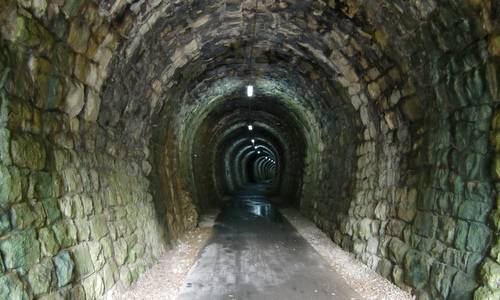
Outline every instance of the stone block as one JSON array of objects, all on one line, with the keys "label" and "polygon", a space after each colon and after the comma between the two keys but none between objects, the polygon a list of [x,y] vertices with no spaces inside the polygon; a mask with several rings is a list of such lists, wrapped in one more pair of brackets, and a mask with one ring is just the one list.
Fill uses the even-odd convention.
[{"label": "stone block", "polygon": [[88,299],[86,296],[84,288],[82,285],[76,285],[78,286],[73,286],[73,288],[69,291],[69,295],[68,299]]},{"label": "stone block", "polygon": [[73,82],[69,84],[69,86],[64,105],[64,110],[70,117],[74,117],[78,115],[82,111],[84,104],[85,99],[84,94],[84,88],[83,84],[77,82]]},{"label": "stone block", "polygon": [[73,258],[74,258],[76,274],[77,274],[79,278],[84,278],[94,272],[93,262],[90,254],[88,245],[87,243],[83,243],[76,246],[72,249]]},{"label": "stone block", "polygon": [[85,292],[86,297],[90,299],[98,299],[103,295],[104,291],[104,283],[102,277],[98,274],[97,273],[91,276],[90,276],[83,281],[83,285]]},{"label": "stone block", "polygon": [[63,96],[63,87],[59,78],[55,76],[51,75],[44,74],[40,74],[36,79],[35,83],[36,93],[36,105],[38,108],[50,110],[56,109],[60,107],[62,102]]},{"label": "stone block", "polygon": [[500,179],[500,155],[498,154],[494,156],[493,167],[493,169],[492,174],[495,179],[498,180]]},{"label": "stone block", "polygon": [[467,241],[467,237],[469,233],[469,225],[467,222],[459,220],[457,223],[456,231],[455,240],[454,244],[457,249],[465,249],[465,248]]},{"label": "stone block", "polygon": [[101,99],[98,93],[91,89],[87,89],[86,96],[86,101],[85,105],[84,114],[83,116],[86,121],[91,122],[96,122],[99,114]]},{"label": "stone block", "polygon": [[58,242],[62,248],[68,248],[76,244],[77,240],[77,230],[75,226],[71,220],[61,220],[52,225],[52,229]]},{"label": "stone block", "polygon": [[386,259],[381,259],[378,264],[376,268],[376,270],[379,274],[385,278],[390,279],[392,272],[393,268],[393,264],[390,261]]},{"label": "stone block", "polygon": [[120,239],[114,242],[114,256],[116,263],[120,266],[122,266],[126,261],[128,257],[128,246],[125,240],[124,239]]},{"label": "stone block", "polygon": [[70,18],[75,16],[79,11],[84,2],[80,0],[68,0],[64,2],[64,6],[62,6],[62,11],[66,17],[66,18]]},{"label": "stone block", "polygon": [[[366,249],[367,252],[373,254],[377,254],[378,247],[379,243],[379,241],[377,237],[370,237],[368,240],[367,244]],[[141,257],[144,251],[144,245],[138,244],[137,243],[135,248],[134,246],[134,250],[138,247],[139,247],[143,250],[135,255],[138,257]]]},{"label": "stone block", "polygon": [[92,198],[88,197],[89,196],[82,195],[81,197],[81,201],[83,208],[83,214],[87,216],[92,215],[93,211],[93,203]]},{"label": "stone block", "polygon": [[372,99],[377,100],[380,96],[381,92],[380,87],[376,82],[371,82],[368,86],[368,91]]},{"label": "stone block", "polygon": [[67,41],[68,45],[77,53],[85,53],[87,49],[90,35],[90,30],[88,25],[83,17],[74,18],[73,22],[71,22]]},{"label": "stone block", "polygon": [[476,271],[483,260],[484,258],[483,254],[477,253],[467,253],[466,255],[467,259],[466,257],[467,262],[466,267],[463,271],[464,271],[471,274],[475,272],[477,272]]},{"label": "stone block", "polygon": [[479,154],[470,154],[465,157],[465,161],[459,166],[459,172],[464,175],[470,180],[483,180],[483,181],[487,180],[490,168],[489,167],[488,160],[486,156]]},{"label": "stone block", "polygon": [[10,218],[8,210],[4,211],[0,211],[0,236],[2,236],[6,233],[11,230]]},{"label": "stone block", "polygon": [[79,193],[83,192],[83,187],[81,178],[79,172],[74,168],[70,168],[63,170],[63,182],[65,187],[65,191],[69,193]]},{"label": "stone block", "polygon": [[37,215],[27,203],[21,203],[12,206],[11,211],[11,222],[13,226],[18,229],[24,229],[28,228],[32,226],[35,220],[41,216]]},{"label": "stone block", "polygon": [[446,248],[442,256],[442,261],[446,264],[462,270],[466,270],[467,257],[467,253],[463,251],[454,249],[452,248]]},{"label": "stone block", "polygon": [[475,291],[474,296],[474,300],[495,300],[500,299],[500,289],[492,290],[483,286],[484,287],[480,287]]},{"label": "stone block", "polygon": [[47,219],[47,224],[52,224],[60,219],[62,215],[59,209],[58,203],[56,199],[52,198],[50,198],[43,200],[42,203]]},{"label": "stone block", "polygon": [[417,200],[417,189],[413,188],[409,190],[409,191],[406,198],[401,199],[401,201],[398,207],[398,217],[407,222],[412,222],[416,214]]},{"label": "stone block", "polygon": [[6,167],[0,164],[0,208],[5,208],[14,203],[19,202],[22,198],[21,174],[17,168],[13,167]]},{"label": "stone block", "polygon": [[120,276],[120,281],[124,283],[126,286],[130,286],[131,285],[133,281],[132,274],[129,268],[125,266],[124,265],[121,269],[120,267],[120,273],[119,278]]},{"label": "stone block", "polygon": [[399,127],[399,122],[398,117],[396,113],[391,111],[392,112],[386,113],[384,117],[388,127],[391,130],[393,130]]},{"label": "stone block", "polygon": [[72,258],[67,250],[62,250],[53,260],[55,267],[58,284],[58,287],[62,287],[68,284],[72,281],[73,276],[74,264]]},{"label": "stone block", "polygon": [[41,263],[30,267],[28,274],[28,282],[30,286],[32,291],[35,295],[39,295],[48,292],[50,286],[52,281],[52,276],[54,268],[52,261],[50,259],[46,259],[41,261]]},{"label": "stone block", "polygon": [[414,225],[417,232],[421,235],[425,237],[433,238],[435,235],[437,229],[438,221],[437,216],[434,215],[430,213],[418,213],[414,222]]},{"label": "stone block", "polygon": [[397,265],[395,265],[392,272],[392,281],[399,287],[404,286],[403,277],[404,270],[400,267]]},{"label": "stone block", "polygon": [[106,261],[105,260],[104,252],[103,249],[102,245],[98,242],[90,242],[88,245],[91,258],[94,265],[94,269],[97,271],[101,270]]},{"label": "stone block", "polygon": [[462,272],[458,272],[455,276],[450,291],[448,300],[455,300],[472,299],[474,291],[478,286],[478,284],[473,278]]},{"label": "stone block", "polygon": [[[4,128],[2,128],[1,121],[0,122],[0,163],[2,163],[5,165],[11,165],[12,163],[10,152],[10,145],[11,135],[9,130]],[[1,114],[0,117],[1,119]]]},{"label": "stone block", "polygon": [[70,293],[70,287],[68,286],[61,289],[55,291],[49,294],[44,295],[38,298],[38,299],[43,300],[57,300],[76,299],[80,299],[78,298],[71,298]]},{"label": "stone block", "polygon": [[[140,274],[143,274],[146,270],[146,268],[141,264],[134,264],[132,268],[131,269],[132,277],[132,281],[135,282],[139,278]],[[378,260],[380,260],[375,256],[367,256],[370,257],[370,260],[368,260],[367,266],[371,268],[371,269],[375,269],[376,265],[378,264]]]},{"label": "stone block", "polygon": [[55,237],[53,232],[48,228],[43,228],[39,230],[38,237],[39,241],[41,245],[41,251],[42,255],[47,256],[54,256],[59,250],[59,245]]},{"label": "stone block", "polygon": [[395,219],[391,219],[388,223],[386,229],[386,233],[392,236],[402,238],[403,232],[407,224],[405,222]]},{"label": "stone block", "polygon": [[365,240],[367,240],[372,234],[372,228],[371,226],[372,220],[365,218],[358,223],[357,230],[360,237],[361,238]]},{"label": "stone block", "polygon": [[22,282],[19,278],[16,273],[9,273],[4,275],[0,276],[0,299],[24,300],[30,299],[27,290]]},{"label": "stone block", "polygon": [[437,238],[441,241],[449,245],[452,245],[455,235],[456,222],[454,218],[450,217],[440,217],[439,220],[439,228],[437,232]]},{"label": "stone block", "polygon": [[493,101],[496,102],[500,101],[499,87],[498,84],[498,76],[495,64],[496,63],[490,62],[486,64],[485,73],[485,77],[488,84],[489,91]]},{"label": "stone block", "polygon": [[46,159],[46,151],[44,145],[36,139],[30,134],[14,134],[11,143],[11,155],[13,163],[18,166],[22,168],[28,168],[32,170],[41,170],[45,167]]},{"label": "stone block", "polygon": [[72,219],[79,218],[83,217],[83,207],[81,203],[80,197],[77,193],[76,195],[62,197],[59,201],[59,206],[62,213],[65,217]]},{"label": "stone block", "polygon": [[80,242],[89,240],[91,235],[90,226],[88,221],[83,219],[79,219],[74,221],[77,228],[78,234],[78,239]]},{"label": "stone block", "polygon": [[457,270],[449,267],[444,264],[439,263],[435,262],[432,264],[430,281],[431,285],[431,289],[435,297],[436,298],[447,299],[451,286],[452,282]]},{"label": "stone block", "polygon": [[108,236],[101,239],[100,242],[103,248],[103,253],[105,257],[106,258],[108,259],[112,257],[113,255],[113,243],[111,237]]},{"label": "stone block", "polygon": [[493,56],[500,57],[500,35],[494,35],[490,37],[488,45],[488,49],[491,55]]},{"label": "stone block", "polygon": [[474,221],[485,222],[487,219],[492,206],[490,203],[484,202],[479,202],[467,200],[460,204],[458,211],[458,217],[468,220]]},{"label": "stone block", "polygon": [[406,254],[409,250],[409,246],[405,243],[399,239],[395,238],[392,238],[389,243],[388,246],[388,254],[390,259],[395,263],[399,265],[403,265],[405,256]]},{"label": "stone block", "polygon": [[114,276],[112,268],[109,263],[103,266],[101,273],[100,273],[102,277],[104,282],[105,290],[109,290],[113,287],[115,283]]},{"label": "stone block", "polygon": [[60,42],[55,44],[53,49],[51,53],[51,60],[54,66],[60,74],[69,75],[73,74],[74,60],[75,62],[74,54],[71,50],[65,43]]},{"label": "stone block", "polygon": [[105,218],[101,215],[102,216],[97,216],[92,219],[91,222],[91,235],[95,240],[99,240],[108,234],[108,229],[107,224]]},{"label": "stone block", "polygon": [[468,251],[481,253],[485,252],[488,246],[491,236],[491,231],[489,227],[481,223],[471,223],[469,229],[467,244],[466,248]]},{"label": "stone block", "polygon": [[[98,90],[101,84],[99,81],[100,80],[98,72],[98,67],[89,60],[85,60],[82,62],[78,59],[83,56],[78,56],[76,61],[85,65],[79,68],[78,65],[75,68],[75,76],[89,87]],[[95,98],[91,100],[99,100]],[[95,101],[94,104],[98,104]]]},{"label": "stone block", "polygon": [[427,284],[429,277],[430,266],[429,262],[425,259],[423,255],[418,252],[414,250],[410,250],[405,257],[404,262],[404,279],[406,283],[418,289],[422,288]]},{"label": "stone block", "polygon": [[466,88],[466,93],[468,97],[471,101],[471,103],[479,104],[489,102],[489,99],[485,97],[485,78],[483,78],[483,74],[480,70],[476,69],[468,72],[465,79],[466,83],[465,90]]},{"label": "stone block", "polygon": [[10,269],[33,265],[39,262],[40,256],[40,246],[38,240],[37,240],[35,231],[31,229],[26,231],[18,232],[12,234],[6,239],[0,242],[0,249],[3,255],[5,266]]},{"label": "stone block", "polygon": [[35,187],[35,194],[39,199],[43,199],[55,197],[59,197],[61,193],[61,188],[60,183],[57,176],[52,176],[52,174],[47,172],[38,172],[34,175]]},{"label": "stone block", "polygon": [[480,202],[484,202],[488,203],[491,202],[491,198],[494,193],[493,192],[493,186],[488,182],[468,182],[466,185],[465,194],[465,198],[472,201]]}]

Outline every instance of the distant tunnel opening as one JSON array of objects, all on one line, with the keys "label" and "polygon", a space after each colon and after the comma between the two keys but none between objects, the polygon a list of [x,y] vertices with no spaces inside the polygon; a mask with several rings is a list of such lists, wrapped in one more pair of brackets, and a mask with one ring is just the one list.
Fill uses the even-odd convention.
[{"label": "distant tunnel opening", "polygon": [[[210,194],[217,198],[215,205],[228,195],[233,195],[250,183],[257,183],[266,182],[270,187],[270,194],[278,199],[291,205],[296,205],[299,197],[302,179],[306,148],[304,132],[297,115],[293,114],[278,98],[258,96],[254,98],[242,98],[230,99],[214,107],[200,124],[193,140],[193,150],[197,158],[192,161],[193,167],[193,184],[200,198],[204,195]],[[249,103],[252,107],[249,112]]]},{"label": "distant tunnel opening", "polygon": [[246,173],[247,183],[272,183],[276,178],[279,174],[279,168],[276,161],[276,157],[270,153],[264,151],[266,150],[260,150],[259,151],[260,147],[256,147],[253,151],[254,153],[249,156],[245,157],[242,161],[241,166],[242,172]]}]

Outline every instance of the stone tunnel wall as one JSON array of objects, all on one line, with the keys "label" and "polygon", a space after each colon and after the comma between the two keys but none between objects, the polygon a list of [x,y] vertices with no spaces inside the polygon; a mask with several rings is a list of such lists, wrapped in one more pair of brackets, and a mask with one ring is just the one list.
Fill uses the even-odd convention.
[{"label": "stone tunnel wall", "polygon": [[[453,13],[444,7],[436,12],[428,22],[418,26],[412,40],[409,66],[402,70],[381,67],[364,70],[368,93],[373,104],[359,109],[365,129],[357,150],[357,169],[355,186],[348,197],[332,196],[331,191],[314,198],[319,204],[304,208],[305,212],[341,246],[350,251],[369,266],[404,289],[416,294],[418,299],[472,299],[475,292],[476,299],[495,299],[499,297],[498,272],[498,216],[493,209],[497,193],[491,175],[493,151],[488,141],[496,142],[495,127],[491,128],[491,119],[500,98],[496,79],[499,69],[497,44],[499,39],[487,35],[473,20],[465,18],[459,23],[446,23]],[[346,203],[350,206],[348,214],[340,214],[334,202]],[[334,171],[336,157],[332,154],[324,163]],[[372,123],[364,120],[373,117],[373,111],[382,111],[381,117]],[[339,182],[339,178],[324,179],[325,184]],[[415,36],[423,42],[415,42]]]},{"label": "stone tunnel wall", "polygon": [[120,281],[128,285],[155,262],[166,246],[162,228],[158,224],[147,177],[150,169],[146,160],[148,152],[141,148],[130,147],[111,130],[102,128],[96,122],[99,113],[100,91],[112,51],[116,45],[119,24],[112,25],[98,17],[96,4],[70,1],[60,7],[54,3],[44,6],[45,1],[23,2],[1,1],[0,14],[2,36],[0,46],[0,299],[94,299],[102,296]]}]

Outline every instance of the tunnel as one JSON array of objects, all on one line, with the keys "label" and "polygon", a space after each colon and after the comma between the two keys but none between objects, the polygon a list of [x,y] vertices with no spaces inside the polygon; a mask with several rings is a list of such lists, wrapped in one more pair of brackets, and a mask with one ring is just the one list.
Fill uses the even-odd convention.
[{"label": "tunnel", "polygon": [[[0,0],[0,299],[154,299],[146,294],[119,297],[152,278],[161,263],[191,271],[178,299],[452,299],[500,300],[500,86],[500,3],[496,0],[177,0]],[[223,295],[182,296],[182,292],[197,284],[191,280],[214,245],[225,245],[227,253],[264,250],[255,246],[265,240],[278,264],[299,286],[313,296],[298,295],[280,275],[245,295],[219,289]],[[356,286],[338,269],[357,264],[409,298],[366,296],[370,281],[361,276]],[[327,264],[321,249],[297,224],[299,219],[347,258],[341,263]],[[319,278],[315,284],[331,285],[332,275],[360,298],[348,297],[308,285],[310,275]],[[177,256],[173,254],[195,232],[204,232],[200,250]],[[262,261],[239,270],[243,278],[266,272],[270,262]],[[251,235],[256,242],[245,246],[228,236],[234,231]],[[238,202],[253,205],[252,214],[230,212]],[[205,216],[215,213],[215,226],[203,227]],[[234,268],[222,263],[219,267],[233,275]],[[218,283],[216,277],[205,276],[208,285]],[[263,220],[270,211],[276,219]],[[194,262],[184,266],[189,254]]]}]

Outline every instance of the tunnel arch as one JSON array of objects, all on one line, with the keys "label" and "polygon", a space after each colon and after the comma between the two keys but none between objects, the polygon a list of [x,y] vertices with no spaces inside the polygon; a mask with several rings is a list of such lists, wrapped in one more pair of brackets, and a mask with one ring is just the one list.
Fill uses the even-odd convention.
[{"label": "tunnel arch", "polygon": [[[496,250],[498,228],[495,201],[499,176],[496,168],[498,123],[499,7],[495,1],[293,1],[264,1],[252,13],[253,1],[232,2],[220,1],[48,1],[46,6],[35,6],[46,1],[8,1],[1,2],[0,83],[0,173],[9,185],[0,185],[1,216],[14,214],[19,207],[29,206],[43,221],[20,225],[12,223],[0,237],[7,244],[17,233],[24,234],[34,243],[53,226],[71,234],[89,223],[98,232],[85,240],[58,238],[61,249],[76,251],[103,238],[120,250],[127,241],[135,254],[145,252],[144,261],[120,261],[120,269],[131,282],[163,252],[165,245],[196,225],[201,202],[193,185],[201,181],[194,176],[193,149],[202,120],[217,104],[232,100],[250,80],[265,97],[276,98],[298,116],[294,122],[301,125],[305,145],[302,182],[299,186],[297,207],[343,247],[372,268],[420,298],[451,299],[469,298],[477,288],[476,297],[487,298],[495,293],[488,270],[498,265]],[[90,202],[95,209],[85,217],[67,210],[50,222],[42,208]],[[6,263],[7,274],[28,287],[29,283],[16,264]],[[249,72],[247,58],[252,48],[256,52],[253,72]],[[257,37],[251,37],[252,18],[257,18]],[[75,277],[71,287],[81,286],[80,277]],[[415,277],[411,269],[418,269],[423,278]],[[487,274],[478,277],[480,268]]]},{"label": "tunnel arch", "polygon": [[[208,142],[203,144],[213,144],[215,149],[217,149],[218,145],[223,144],[226,136],[232,134],[236,131],[240,131],[243,135],[241,139],[241,143],[249,143],[252,138],[259,140],[270,134],[274,137],[275,142],[270,144],[275,144],[275,147],[282,148],[288,143],[284,138],[291,133],[281,133],[286,130],[292,132],[296,137],[289,139],[296,140],[297,145],[305,145],[302,135],[302,129],[298,129],[293,123],[296,117],[286,117],[287,113],[285,110],[281,109],[281,118],[277,118],[267,112],[260,112],[264,110],[262,105],[267,105],[266,109],[270,108],[271,103],[269,99],[258,100],[259,96],[256,96],[255,99],[250,100],[253,104],[253,111],[256,115],[255,121],[253,123],[255,128],[253,132],[248,132],[247,125],[248,125],[248,121],[244,115],[242,121],[239,116],[235,116],[234,125],[231,120],[227,122],[228,126],[227,132],[220,134],[214,133],[213,135],[217,139],[213,142]],[[244,98],[238,103],[233,100],[228,100],[244,108],[245,110],[244,114],[246,114],[246,108],[249,100]],[[291,124],[289,129],[284,128],[287,118]],[[231,113],[230,115],[222,114],[229,119],[233,118]],[[272,124],[280,124],[280,128],[272,128],[276,126]],[[283,154],[284,159],[290,159],[290,154],[286,158]],[[279,153],[283,150],[274,150]],[[204,120],[201,118],[194,118],[200,120]],[[221,131],[226,128],[221,127]],[[271,121],[266,122],[267,118]],[[218,165],[223,166],[222,162]],[[281,104],[272,104],[274,105],[283,105]],[[229,110],[233,110],[230,106]],[[298,162],[299,166],[302,163]],[[218,120],[216,123],[220,123]]]}]

